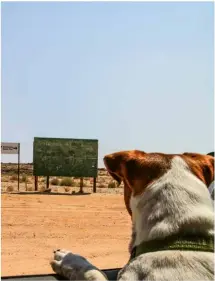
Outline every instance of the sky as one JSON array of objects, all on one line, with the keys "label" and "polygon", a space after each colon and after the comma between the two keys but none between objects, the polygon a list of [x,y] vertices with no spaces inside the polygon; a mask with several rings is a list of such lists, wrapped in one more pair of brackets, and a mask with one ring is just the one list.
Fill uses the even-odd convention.
[{"label": "sky", "polygon": [[[3,2],[2,7],[2,57],[1,114],[1,142],[21,142],[21,162],[33,162],[33,137],[82,138],[99,139],[99,167],[103,166],[103,155],[121,150],[139,149],[148,152],[178,153],[191,152],[207,153],[214,150],[214,105],[213,94],[214,90],[213,71],[214,54],[213,37],[213,3],[199,2],[123,2],[51,2]],[[17,162],[17,155],[2,155],[1,162]]]}]

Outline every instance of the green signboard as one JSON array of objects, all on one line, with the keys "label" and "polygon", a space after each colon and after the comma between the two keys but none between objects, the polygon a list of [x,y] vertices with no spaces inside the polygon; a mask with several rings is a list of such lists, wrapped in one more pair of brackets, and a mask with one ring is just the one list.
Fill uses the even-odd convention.
[{"label": "green signboard", "polygon": [[33,174],[36,176],[63,176],[86,177],[97,177],[98,150],[98,140],[84,139],[74,139],[52,138],[44,138],[34,137],[33,154],[33,164],[34,162]]}]

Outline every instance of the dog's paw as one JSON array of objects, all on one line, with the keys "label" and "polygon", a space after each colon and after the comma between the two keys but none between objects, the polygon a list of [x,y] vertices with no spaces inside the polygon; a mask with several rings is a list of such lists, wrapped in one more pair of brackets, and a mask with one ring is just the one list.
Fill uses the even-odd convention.
[{"label": "dog's paw", "polygon": [[53,270],[55,272],[60,275],[69,279],[70,280],[91,280],[100,281],[107,280],[104,274],[98,269],[90,263],[83,257],[79,255],[74,254],[66,250],[62,250],[58,249],[59,250],[54,251],[54,258],[50,263]]},{"label": "dog's paw", "polygon": [[53,252],[54,254],[54,259],[50,261],[50,264],[54,272],[61,275],[62,274],[61,269],[62,261],[63,259],[69,252],[65,250],[62,250],[58,249]]}]

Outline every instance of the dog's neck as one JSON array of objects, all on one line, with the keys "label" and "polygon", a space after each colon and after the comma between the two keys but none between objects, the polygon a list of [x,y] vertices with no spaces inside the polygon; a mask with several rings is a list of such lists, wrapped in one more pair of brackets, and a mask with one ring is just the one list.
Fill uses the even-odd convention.
[{"label": "dog's neck", "polygon": [[213,234],[214,225],[213,206],[209,193],[205,184],[192,174],[187,165],[181,157],[175,157],[172,161],[171,169],[145,189],[144,193],[139,196],[131,197],[130,204],[132,212],[133,229],[134,240],[134,246],[138,246],[141,242],[156,239],[162,239],[162,238],[177,234],[189,234],[206,235]]}]

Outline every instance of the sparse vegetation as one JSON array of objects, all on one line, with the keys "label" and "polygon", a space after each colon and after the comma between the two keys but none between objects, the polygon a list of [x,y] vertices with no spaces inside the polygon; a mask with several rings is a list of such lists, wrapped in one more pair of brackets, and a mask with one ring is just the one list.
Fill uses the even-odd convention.
[{"label": "sparse vegetation", "polygon": [[43,183],[47,182],[46,181],[46,178],[44,176],[40,181]]},{"label": "sparse vegetation", "polygon": [[18,180],[18,176],[16,175],[12,175],[10,178],[11,181],[17,181]]},{"label": "sparse vegetation", "polygon": [[39,192],[44,192],[46,190],[45,186],[41,186],[38,188]]},{"label": "sparse vegetation", "polygon": [[69,186],[65,186],[64,188],[65,192],[69,192],[70,191],[70,187]]},{"label": "sparse vegetation", "polygon": [[6,189],[7,192],[11,192],[15,190],[14,189],[13,186],[8,186]]},{"label": "sparse vegetation", "polygon": [[1,176],[1,182],[8,182],[9,180],[10,179],[6,176]]},{"label": "sparse vegetation", "polygon": [[27,186],[27,191],[33,191],[34,190],[32,186]]},{"label": "sparse vegetation", "polygon": [[60,183],[61,186],[75,186],[74,180],[68,177],[64,178],[63,178]]},{"label": "sparse vegetation", "polygon": [[108,188],[116,188],[117,186],[116,182],[115,181],[111,181],[110,183],[109,181]]},{"label": "sparse vegetation", "polygon": [[55,188],[52,188],[52,192],[58,192],[58,188],[57,187],[53,187]]},{"label": "sparse vegetation", "polygon": [[60,182],[58,178],[53,178],[50,182],[51,184],[56,186],[60,185]]},{"label": "sparse vegetation", "polygon": [[28,178],[24,173],[24,175],[22,175],[21,179],[20,177],[20,182],[28,182]]},{"label": "sparse vegetation", "polygon": [[[50,187],[52,188],[52,192],[66,193],[68,194],[73,192],[71,191],[78,192],[80,189],[80,177],[70,177],[54,176],[50,176]],[[2,174],[1,181],[2,185],[1,190],[3,192],[19,191],[17,189],[17,182],[18,178],[17,171],[17,164],[9,163],[2,163],[1,170]],[[109,175],[105,169],[98,169],[98,176],[96,180],[97,184],[98,192],[118,193],[122,192],[118,188],[117,182],[114,182],[110,175]],[[19,189],[21,192],[30,191],[29,185],[30,187],[31,185],[34,191],[34,177],[32,173],[33,171],[33,164],[20,164],[20,185]],[[83,178],[84,182],[83,187],[87,192],[92,192],[93,184],[94,181],[93,178],[85,177]],[[46,183],[47,177],[43,176],[38,176],[38,191],[43,192],[46,190]],[[6,187],[11,186],[8,188]],[[109,189],[109,191],[106,190]]]}]

